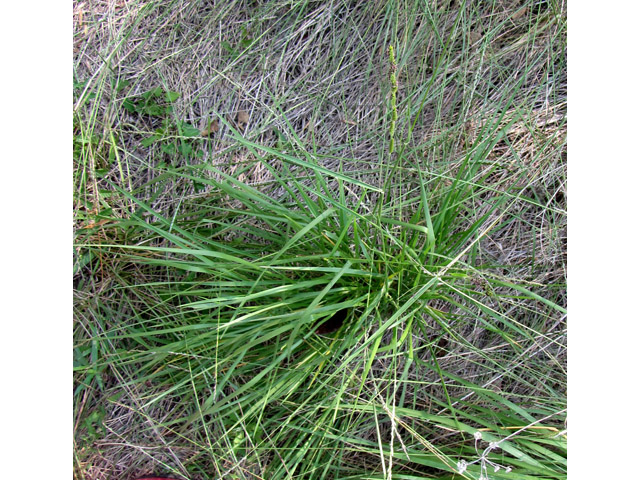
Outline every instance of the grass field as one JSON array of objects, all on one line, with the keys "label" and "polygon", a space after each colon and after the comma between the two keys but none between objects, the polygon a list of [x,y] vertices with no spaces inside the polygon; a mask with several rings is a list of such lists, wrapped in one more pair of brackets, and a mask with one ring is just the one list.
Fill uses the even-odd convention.
[{"label": "grass field", "polygon": [[561,479],[567,476],[566,342],[566,4],[561,1],[282,1],[91,0],[74,3],[74,207],[74,476],[79,479],[130,479],[159,473],[178,479]]}]

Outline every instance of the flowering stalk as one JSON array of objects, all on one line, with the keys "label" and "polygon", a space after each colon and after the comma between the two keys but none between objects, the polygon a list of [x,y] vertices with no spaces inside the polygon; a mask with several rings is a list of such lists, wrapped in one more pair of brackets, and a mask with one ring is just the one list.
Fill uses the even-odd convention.
[{"label": "flowering stalk", "polygon": [[393,46],[389,46],[390,75],[391,85],[391,107],[392,111],[391,115],[390,132],[390,146],[389,148],[390,154],[394,152],[394,138],[396,126],[397,116],[396,96],[397,92],[397,84],[396,73],[397,67],[395,59]]}]

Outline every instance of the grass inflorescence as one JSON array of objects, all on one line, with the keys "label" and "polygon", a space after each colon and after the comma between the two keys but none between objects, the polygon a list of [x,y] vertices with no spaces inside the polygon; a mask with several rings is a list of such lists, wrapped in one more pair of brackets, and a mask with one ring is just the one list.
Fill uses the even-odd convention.
[{"label": "grass inflorescence", "polygon": [[391,117],[389,129],[389,151],[391,155],[394,151],[394,141],[397,119],[397,93],[398,87],[396,75],[397,67],[394,54],[393,46],[389,45],[390,78],[391,86]]}]

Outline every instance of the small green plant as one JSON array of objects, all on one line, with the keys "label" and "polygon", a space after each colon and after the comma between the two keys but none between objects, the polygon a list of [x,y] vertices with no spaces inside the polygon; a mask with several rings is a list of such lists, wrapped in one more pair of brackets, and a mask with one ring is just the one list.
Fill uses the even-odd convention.
[{"label": "small green plant", "polygon": [[123,103],[123,108],[132,113],[154,117],[163,119],[160,127],[156,128],[153,134],[140,141],[143,146],[148,147],[154,144],[158,144],[162,152],[170,156],[181,155],[186,158],[194,157],[199,158],[203,156],[203,152],[198,149],[198,144],[201,139],[201,131],[189,123],[181,120],[176,120],[173,115],[173,104],[180,96],[179,92],[165,90],[160,87],[156,87],[137,97],[126,98]]},{"label": "small green plant", "polygon": [[173,112],[172,105],[180,96],[178,92],[170,91],[166,91],[160,87],[156,87],[136,97],[129,97],[124,100],[122,105],[128,112],[157,117],[165,117]]},{"label": "small green plant", "polygon": [[92,443],[100,438],[103,438],[106,434],[106,428],[104,424],[106,413],[104,406],[100,405],[83,420],[82,425],[85,430],[84,438],[90,443]]},{"label": "small green plant", "polygon": [[241,39],[236,45],[232,45],[230,42],[225,40],[221,42],[221,46],[225,49],[233,60],[235,60],[241,55],[242,51],[250,47],[253,42],[253,39],[250,30],[244,25],[242,25],[241,30],[242,30]]},{"label": "small green plant", "polygon": [[203,157],[203,152],[199,150],[197,144],[201,142],[201,137],[200,130],[188,123],[183,121],[174,121],[166,117],[159,128],[155,130],[154,134],[142,140],[141,144],[146,147],[158,143],[160,147],[161,151],[171,156],[179,154],[186,158],[191,157]]}]

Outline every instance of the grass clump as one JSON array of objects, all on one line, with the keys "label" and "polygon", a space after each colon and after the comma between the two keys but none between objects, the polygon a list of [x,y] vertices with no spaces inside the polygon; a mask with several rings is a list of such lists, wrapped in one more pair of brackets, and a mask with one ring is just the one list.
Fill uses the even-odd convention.
[{"label": "grass clump", "polygon": [[[86,478],[164,473],[181,478],[566,478],[566,311],[564,263],[565,209],[565,20],[561,4],[536,2],[438,5],[357,4],[250,2],[211,7],[192,2],[162,1],[83,13],[76,35],[90,37],[76,52],[75,192],[74,345],[76,476]],[[179,65],[192,57],[189,70]]]}]

